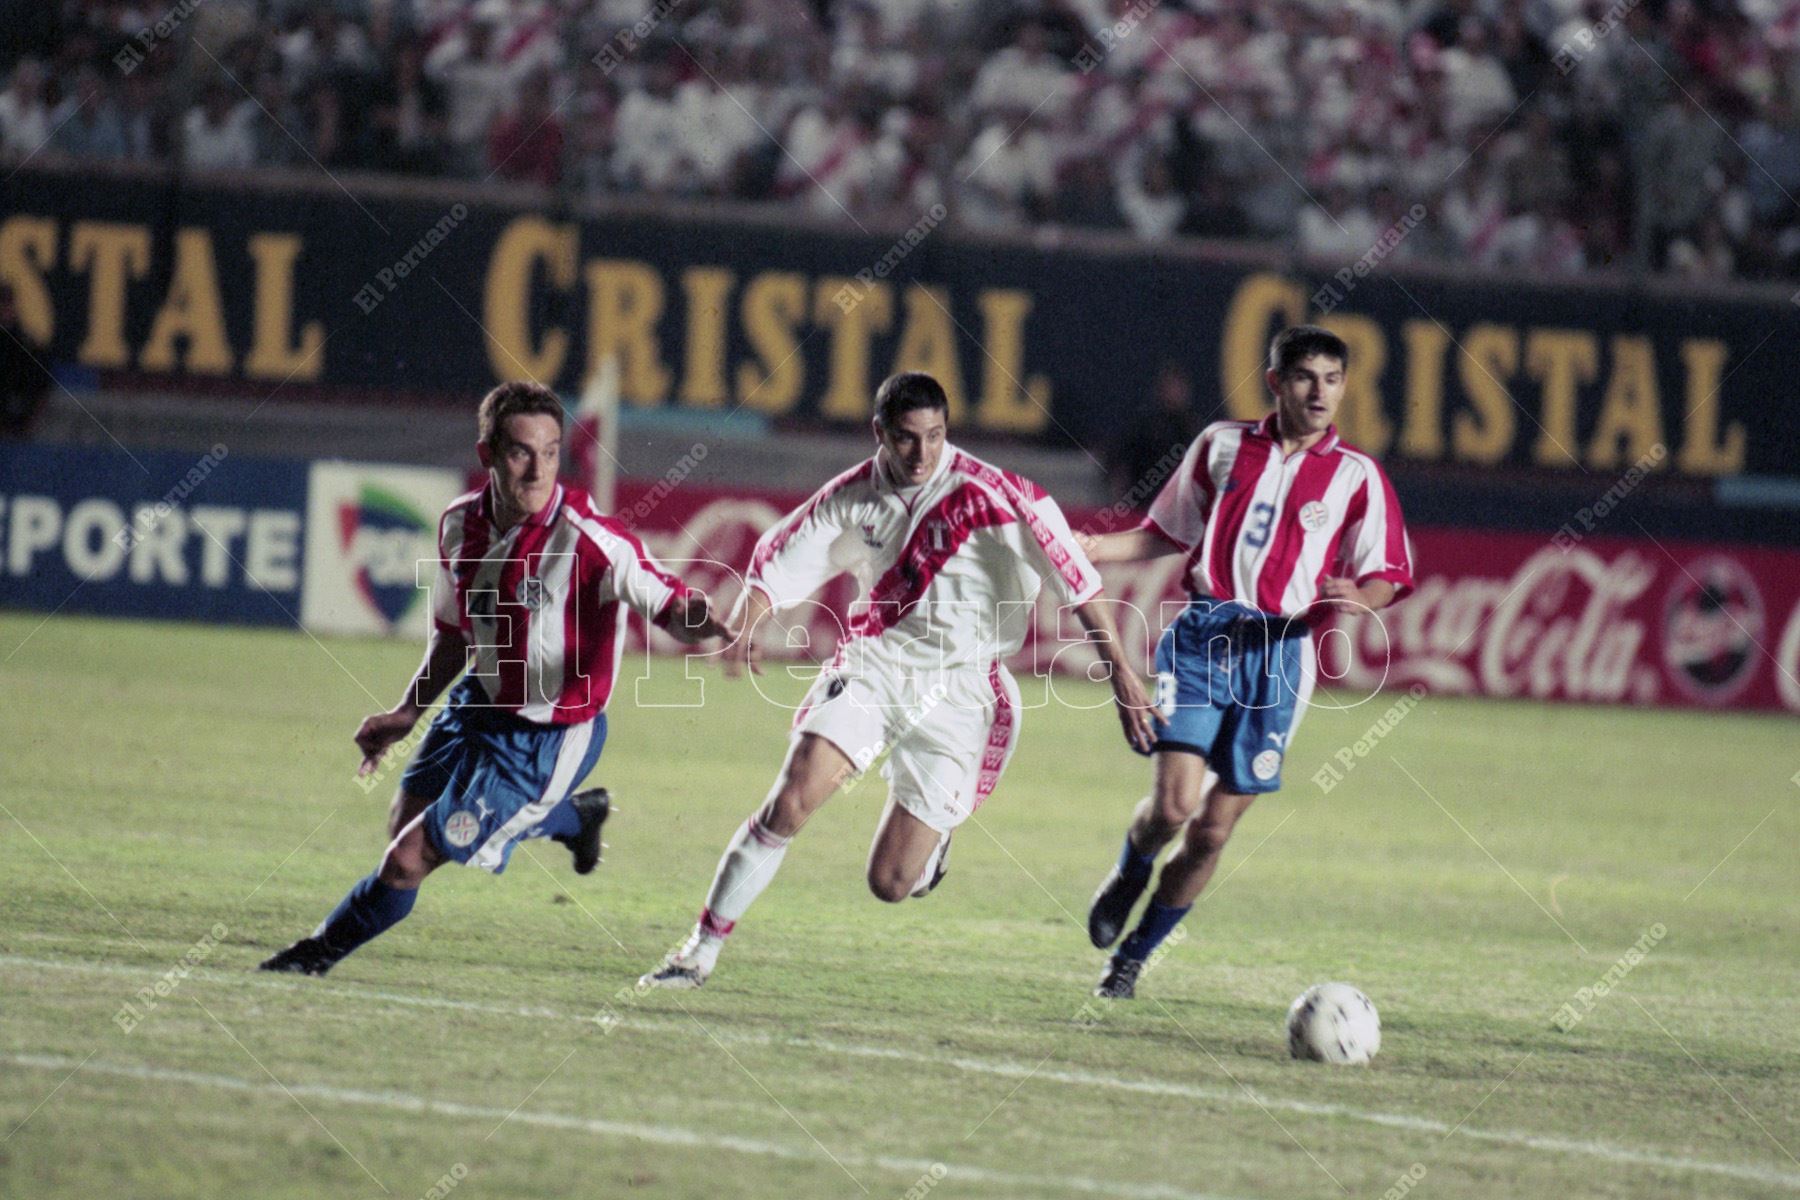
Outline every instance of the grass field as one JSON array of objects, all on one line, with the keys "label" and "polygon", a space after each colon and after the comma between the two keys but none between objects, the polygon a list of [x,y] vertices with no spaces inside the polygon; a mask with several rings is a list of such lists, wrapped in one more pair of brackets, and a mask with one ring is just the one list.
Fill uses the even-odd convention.
[{"label": "grass field", "polygon": [[[883,793],[876,780],[833,802],[806,831],[701,992],[637,996],[629,985],[687,931],[724,841],[768,786],[788,718],[743,683],[707,676],[704,708],[639,708],[624,681],[599,772],[621,801],[602,870],[577,879],[559,846],[530,843],[501,878],[448,869],[428,882],[414,917],[321,980],[260,976],[252,966],[314,923],[378,857],[392,773],[371,796],[353,784],[355,720],[395,695],[418,657],[414,646],[17,614],[0,617],[0,686],[7,698],[0,786],[0,1197],[875,1197],[1193,1197],[1792,1196],[1800,1192],[1800,938],[1798,726],[1786,720],[1426,699],[1326,797],[1309,776],[1367,729],[1386,703],[1310,715],[1287,767],[1287,789],[1253,807],[1181,941],[1125,1005],[1084,1007],[1100,965],[1080,922],[1147,772],[1123,747],[1109,713],[1050,706],[1027,714],[1020,751],[994,799],[962,833],[946,885],[925,901],[885,907],[866,893],[861,868]],[[1385,1046],[1369,1069],[1328,1069],[1288,1060],[1280,1027],[1288,1001],[1310,982],[1353,981],[1382,1009]],[[1552,1021],[1658,925],[1667,933],[1566,1033]],[[641,699],[676,699],[676,673],[659,668]]]}]

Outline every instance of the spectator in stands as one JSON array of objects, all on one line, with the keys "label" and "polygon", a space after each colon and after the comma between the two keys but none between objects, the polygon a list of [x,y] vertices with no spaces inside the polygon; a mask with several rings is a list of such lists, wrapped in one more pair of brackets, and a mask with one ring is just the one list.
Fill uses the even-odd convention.
[{"label": "spectator in stands", "polygon": [[91,67],[84,67],[77,75],[74,92],[52,115],[52,147],[57,154],[90,159],[119,159],[127,156],[126,138],[117,105],[105,88],[99,74]]},{"label": "spectator in stands", "polygon": [[583,63],[577,78],[575,93],[568,104],[568,146],[564,173],[574,190],[585,195],[600,195],[614,190],[611,178],[611,152],[616,140],[617,96],[602,68],[595,61]]},{"label": "spectator in stands", "polygon": [[283,74],[299,89],[317,80],[342,73],[372,74],[379,68],[367,32],[356,24],[345,21],[334,3],[318,3],[299,14],[294,29],[277,39],[276,48],[281,60]]},{"label": "spectator in stands", "polygon": [[371,95],[371,114],[364,156],[368,166],[410,173],[429,174],[442,170],[442,146],[445,133],[446,105],[443,88],[424,74],[424,46],[416,40],[405,40],[397,46],[392,69],[377,80]]},{"label": "spectator in stands", "polygon": [[1071,161],[1060,179],[1054,198],[1051,219],[1061,224],[1094,229],[1120,229],[1125,227],[1126,219],[1119,206],[1116,186],[1107,162],[1098,155],[1088,155]]},{"label": "spectator in stands", "polygon": [[686,161],[681,120],[675,101],[676,73],[672,63],[660,59],[646,68],[642,86],[628,91],[618,107],[612,169],[615,184],[624,191],[646,191],[659,194],[673,193],[680,186]]},{"label": "spectator in stands", "polygon": [[1735,263],[1735,257],[1721,220],[1710,215],[1701,221],[1695,234],[1679,234],[1670,241],[1667,266],[1673,273],[1693,279],[1723,280],[1731,277]]},{"label": "spectator in stands", "polygon": [[744,169],[744,158],[766,138],[751,106],[765,107],[769,100],[754,79],[738,78],[743,59],[727,57],[715,47],[700,48],[697,73],[676,87],[674,99],[677,123],[691,178],[687,184],[691,190],[708,195],[730,195]]},{"label": "spectator in stands", "polygon": [[321,74],[315,78],[302,95],[300,109],[301,127],[290,131],[303,142],[305,160],[323,168],[339,165],[344,155],[344,141],[347,122],[343,95],[337,82],[332,76]]},{"label": "spectator in stands", "polygon": [[257,111],[254,101],[247,98],[238,101],[224,81],[216,81],[207,85],[202,102],[190,109],[183,121],[182,159],[184,167],[201,169],[244,169],[256,164],[256,146],[252,128]]},{"label": "spectator in stands", "polygon": [[50,115],[45,98],[45,77],[43,67],[34,60],[27,59],[19,62],[5,91],[0,94],[0,162],[16,166],[34,157],[48,142],[51,131]]},{"label": "spectator in stands", "polygon": [[[221,62],[267,109],[245,116],[238,84],[220,113],[188,107],[193,70],[211,65],[160,44],[117,79],[102,69],[97,112],[86,111],[79,68],[103,63],[158,15],[139,3],[93,1],[34,6],[55,13],[14,29],[14,50],[50,63],[21,62],[0,92],[0,161],[16,165],[47,150],[112,157],[116,119],[126,156],[232,167],[326,164],[480,177],[507,160],[503,175],[564,180],[584,195],[613,190],[799,202],[821,217],[853,225],[912,219],[943,202],[965,226],[1006,229],[1047,221],[1168,233],[1238,234],[1348,256],[1381,185],[1426,203],[1431,214],[1406,251],[1506,263],[1619,265],[1629,247],[1653,267],[1680,238],[1683,269],[1778,277],[1800,266],[1800,125],[1800,1],[1362,0],[1353,4],[1235,0],[1032,0],[992,7],[951,0],[723,0],[718,4],[651,5],[645,0],[288,0],[272,5],[205,5],[192,16]],[[567,109],[539,135],[522,119],[547,75],[550,112],[572,86]],[[560,131],[567,165],[549,162]],[[1737,166],[1736,141],[1757,167]],[[72,127],[46,146],[63,115]]]},{"label": "spectator in stands", "polygon": [[1001,109],[1016,110],[1023,113],[1035,113],[1043,109],[1054,111],[1069,101],[1071,90],[1072,64],[1049,53],[1045,28],[1034,21],[1028,21],[1022,26],[1014,43],[988,59],[976,75],[970,99],[976,111],[985,114]]},{"label": "spectator in stands", "polygon": [[540,70],[525,81],[513,110],[494,124],[489,146],[489,176],[555,188],[561,178],[564,132],[561,121],[551,102],[549,74]]},{"label": "spectator in stands", "polygon": [[124,78],[119,101],[120,121],[126,156],[135,161],[148,161],[164,156],[166,145],[162,92],[157,79],[148,69],[141,68]]},{"label": "spectator in stands", "polygon": [[1382,231],[1365,202],[1346,188],[1336,186],[1325,189],[1316,202],[1302,210],[1299,223],[1299,244],[1302,254],[1347,263],[1360,259],[1374,246]]},{"label": "spectator in stands", "polygon": [[953,172],[958,181],[959,218],[975,227],[993,229],[1017,228],[1026,224],[1047,201],[1055,186],[1053,149],[1044,134],[1024,110],[1000,110],[989,121]]},{"label": "spectator in stands", "polygon": [[1186,214],[1186,201],[1175,189],[1168,164],[1159,154],[1147,153],[1120,170],[1118,184],[1118,206],[1133,233],[1146,241],[1162,241],[1171,237],[1180,226]]},{"label": "spectator in stands", "polygon": [[491,124],[508,103],[516,85],[514,70],[504,59],[496,38],[496,22],[507,14],[504,0],[483,0],[472,8],[461,31],[449,35],[432,50],[424,62],[426,74],[443,87],[447,106],[446,140],[450,168],[454,173],[477,177],[488,169],[488,138]]},{"label": "spectator in stands", "polygon": [[310,147],[307,138],[307,117],[299,103],[288,95],[284,78],[273,68],[255,75],[251,86],[256,103],[245,113],[254,147],[253,156],[257,165],[273,167],[291,166],[306,162]]},{"label": "spectator in stands", "polygon": [[800,110],[788,128],[784,143],[785,155],[776,175],[778,193],[800,199],[814,214],[841,220],[847,211],[853,214],[874,185],[876,168],[873,131],[866,115],[858,111],[852,98],[842,93],[828,92],[819,103]]},{"label": "spectator in stands", "polygon": [[1709,207],[1708,167],[1719,159],[1726,145],[1715,120],[1704,110],[1694,92],[1684,89],[1662,106],[1640,133],[1634,146],[1634,166],[1637,179],[1637,225],[1639,261],[1662,266],[1670,237],[1697,226]]},{"label": "spectator in stands", "polygon": [[[1740,139],[1743,153],[1757,167],[1747,176],[1755,219],[1765,222],[1791,222],[1798,214],[1794,212],[1793,197],[1800,194],[1800,113],[1795,110],[1793,86],[1786,75],[1777,75],[1774,81],[1772,96],[1765,109],[1748,121]],[[1800,64],[1800,55],[1793,60]]]}]

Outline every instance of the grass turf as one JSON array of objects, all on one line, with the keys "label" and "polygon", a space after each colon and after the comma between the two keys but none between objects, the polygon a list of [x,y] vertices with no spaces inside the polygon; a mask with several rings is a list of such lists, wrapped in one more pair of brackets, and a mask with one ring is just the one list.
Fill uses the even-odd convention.
[{"label": "grass turf", "polygon": [[[259,976],[254,962],[310,927],[377,858],[396,764],[371,794],[353,783],[355,720],[396,695],[418,656],[410,645],[265,632],[0,614],[0,685],[10,699],[0,784],[0,1195],[11,1196],[723,1196],[1383,1196],[1789,1196],[1800,1193],[1796,909],[1796,742],[1792,720],[1427,698],[1373,744],[1328,796],[1310,776],[1369,729],[1389,701],[1309,714],[1285,771],[1287,789],[1254,805],[1181,940],[1125,1005],[1087,1001],[1101,958],[1085,944],[1084,909],[1148,775],[1118,736],[1097,689],[1058,683],[1058,702],[1026,712],[1020,750],[992,801],[959,834],[950,877],[930,899],[886,907],[865,891],[861,867],[884,791],[876,779],[833,801],[806,830],[701,992],[638,995],[631,983],[686,933],[725,840],[765,791],[783,748],[796,680],[683,682],[678,663],[627,664],[597,773],[621,801],[602,870],[578,879],[553,843],[525,845],[502,878],[448,868],[429,881],[412,918],[319,981]],[[1370,1069],[1331,1069],[1289,1061],[1280,1026],[1289,999],[1328,977],[1355,982],[1382,1010],[1385,1046]],[[1658,924],[1667,934],[1566,1033],[1552,1020]]]}]

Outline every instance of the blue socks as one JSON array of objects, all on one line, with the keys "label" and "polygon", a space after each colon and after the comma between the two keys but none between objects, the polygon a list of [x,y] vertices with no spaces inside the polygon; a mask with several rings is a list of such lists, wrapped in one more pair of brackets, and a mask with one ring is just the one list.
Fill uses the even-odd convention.
[{"label": "blue socks", "polygon": [[566,798],[548,813],[543,822],[532,831],[532,836],[557,837],[571,837],[580,832],[581,822],[573,804]]},{"label": "blue socks", "polygon": [[1128,833],[1125,838],[1118,864],[1119,871],[1126,878],[1138,883],[1147,881],[1154,868],[1156,853],[1144,854],[1135,847]]},{"label": "blue socks", "polygon": [[1190,910],[1192,906],[1173,907],[1164,905],[1152,899],[1146,908],[1136,929],[1121,943],[1118,953],[1123,957],[1140,961],[1146,960],[1152,952],[1175,928]]},{"label": "blue socks", "polygon": [[383,884],[373,872],[357,883],[312,935],[322,939],[340,959],[405,918],[413,908],[418,889],[400,889]]}]

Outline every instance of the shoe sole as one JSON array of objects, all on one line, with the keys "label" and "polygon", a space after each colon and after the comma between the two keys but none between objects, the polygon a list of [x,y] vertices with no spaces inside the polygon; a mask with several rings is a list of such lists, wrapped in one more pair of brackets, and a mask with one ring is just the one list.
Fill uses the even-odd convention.
[{"label": "shoe sole", "polygon": [[648,975],[639,978],[638,984],[639,988],[658,988],[672,990],[696,990],[706,982],[706,976],[691,976],[687,975],[664,977]]}]

